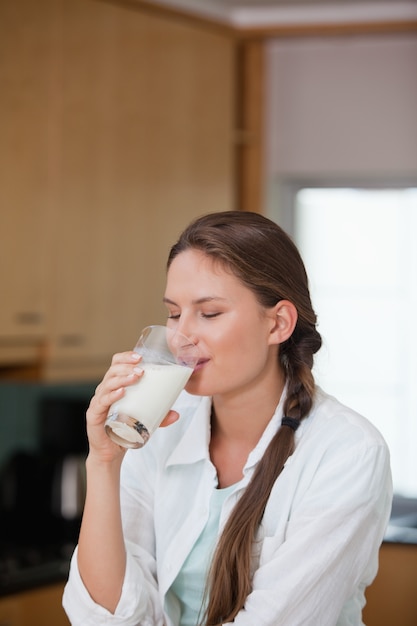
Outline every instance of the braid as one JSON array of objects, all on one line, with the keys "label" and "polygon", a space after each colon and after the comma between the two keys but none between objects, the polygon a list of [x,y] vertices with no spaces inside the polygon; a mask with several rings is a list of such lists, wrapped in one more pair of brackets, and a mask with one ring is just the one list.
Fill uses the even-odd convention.
[{"label": "braid", "polygon": [[321,347],[321,337],[313,324],[303,336],[297,326],[292,336],[287,341],[281,345],[280,352],[280,361],[286,374],[287,386],[287,394],[284,409],[284,414],[291,417],[294,417],[300,420],[308,414],[311,408],[315,387],[315,383],[312,371],[314,353]]}]

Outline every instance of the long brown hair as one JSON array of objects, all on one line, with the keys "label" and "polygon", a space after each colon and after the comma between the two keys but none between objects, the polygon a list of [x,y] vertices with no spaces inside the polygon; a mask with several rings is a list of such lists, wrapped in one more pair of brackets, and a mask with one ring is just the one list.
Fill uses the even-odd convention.
[{"label": "long brown hair", "polygon": [[[293,241],[277,224],[260,214],[237,211],[208,214],[195,220],[187,227],[171,250],[168,260],[168,267],[178,254],[188,249],[197,249],[220,262],[254,293],[262,306],[270,308],[283,299],[291,301],[297,309],[298,319],[292,336],[280,346],[278,358],[286,377],[287,391],[284,407],[284,415],[301,421],[310,411],[313,400],[315,385],[312,373],[313,357],[321,346],[321,338],[316,328],[316,317],[311,302],[306,271],[300,255]],[[249,484],[234,508],[221,534],[212,561],[207,588],[208,598],[204,621],[205,626],[216,626],[225,622],[231,622],[243,607],[247,596],[251,591],[251,558],[253,543],[274,483],[281,472],[287,459],[294,452],[294,429],[288,426],[280,426],[259,463]]]}]

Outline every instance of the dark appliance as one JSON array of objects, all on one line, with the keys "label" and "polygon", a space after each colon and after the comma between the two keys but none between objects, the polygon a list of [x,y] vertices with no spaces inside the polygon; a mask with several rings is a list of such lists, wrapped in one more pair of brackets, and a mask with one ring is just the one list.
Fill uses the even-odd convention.
[{"label": "dark appliance", "polygon": [[47,575],[52,581],[54,575],[60,579],[67,574],[70,556],[77,542],[85,495],[85,460],[88,449],[85,425],[85,414],[89,401],[77,398],[48,396],[40,400],[38,414],[38,445],[36,451],[15,450],[2,470],[0,478],[0,516],[2,531],[0,542],[0,593],[6,593],[42,582]]}]

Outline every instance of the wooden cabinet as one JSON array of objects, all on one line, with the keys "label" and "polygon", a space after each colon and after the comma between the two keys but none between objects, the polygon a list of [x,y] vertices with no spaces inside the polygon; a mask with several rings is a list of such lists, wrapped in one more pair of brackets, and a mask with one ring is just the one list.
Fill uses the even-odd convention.
[{"label": "wooden cabinet", "polygon": [[[20,106],[6,108],[7,124],[28,129],[30,153],[22,164],[18,153],[4,178],[21,177],[21,186],[8,185],[6,197],[0,184],[1,210],[7,205],[16,207],[8,216],[8,231],[14,233],[5,254],[14,264],[14,276],[8,275],[10,317],[38,323],[35,336],[42,339],[41,378],[52,380],[99,377],[115,351],[131,348],[143,326],[165,320],[162,300],[167,252],[181,230],[193,217],[208,211],[234,209],[233,127],[234,123],[234,41],[228,33],[197,23],[142,11],[138,8],[91,0],[39,0],[34,8],[32,0],[3,0],[0,40],[8,33],[5,49],[10,75],[18,74],[8,98]],[[21,51],[21,21],[35,24],[36,45],[25,44]],[[21,88],[23,64],[27,83],[34,84],[34,99],[27,99]],[[24,223],[29,224],[22,239],[25,254],[20,259],[14,243]],[[5,229],[0,229],[0,245],[8,236]],[[14,64],[15,55],[23,55],[25,63]],[[8,161],[0,144],[1,160]]]},{"label": "wooden cabinet", "polygon": [[368,626],[391,626],[395,625],[404,626],[415,626],[417,622],[417,601],[416,586],[417,564],[417,545],[384,543],[381,548],[378,574],[372,585],[367,589],[366,594],[367,603],[363,612],[363,621]]},{"label": "wooden cabinet", "polygon": [[35,4],[27,4],[26,16],[23,20],[17,3],[5,2],[0,5],[0,248],[1,305],[0,310],[0,363],[18,363],[37,358],[40,340],[44,337],[46,328],[46,310],[44,273],[45,267],[45,210],[48,199],[48,171],[47,154],[48,134],[49,56],[48,25],[37,12]]},{"label": "wooden cabinet", "polygon": [[70,623],[62,607],[63,584],[52,585],[3,597],[0,598],[0,626],[69,626]]}]

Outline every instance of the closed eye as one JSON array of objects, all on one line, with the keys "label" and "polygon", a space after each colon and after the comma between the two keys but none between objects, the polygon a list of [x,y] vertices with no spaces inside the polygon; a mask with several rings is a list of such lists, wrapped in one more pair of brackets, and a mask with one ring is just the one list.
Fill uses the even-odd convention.
[{"label": "closed eye", "polygon": [[[212,319],[217,317],[221,315],[221,313],[220,312],[216,312],[214,313],[201,313],[201,316],[205,319]],[[179,313],[168,314],[167,319],[175,320],[179,320],[181,314]]]}]

